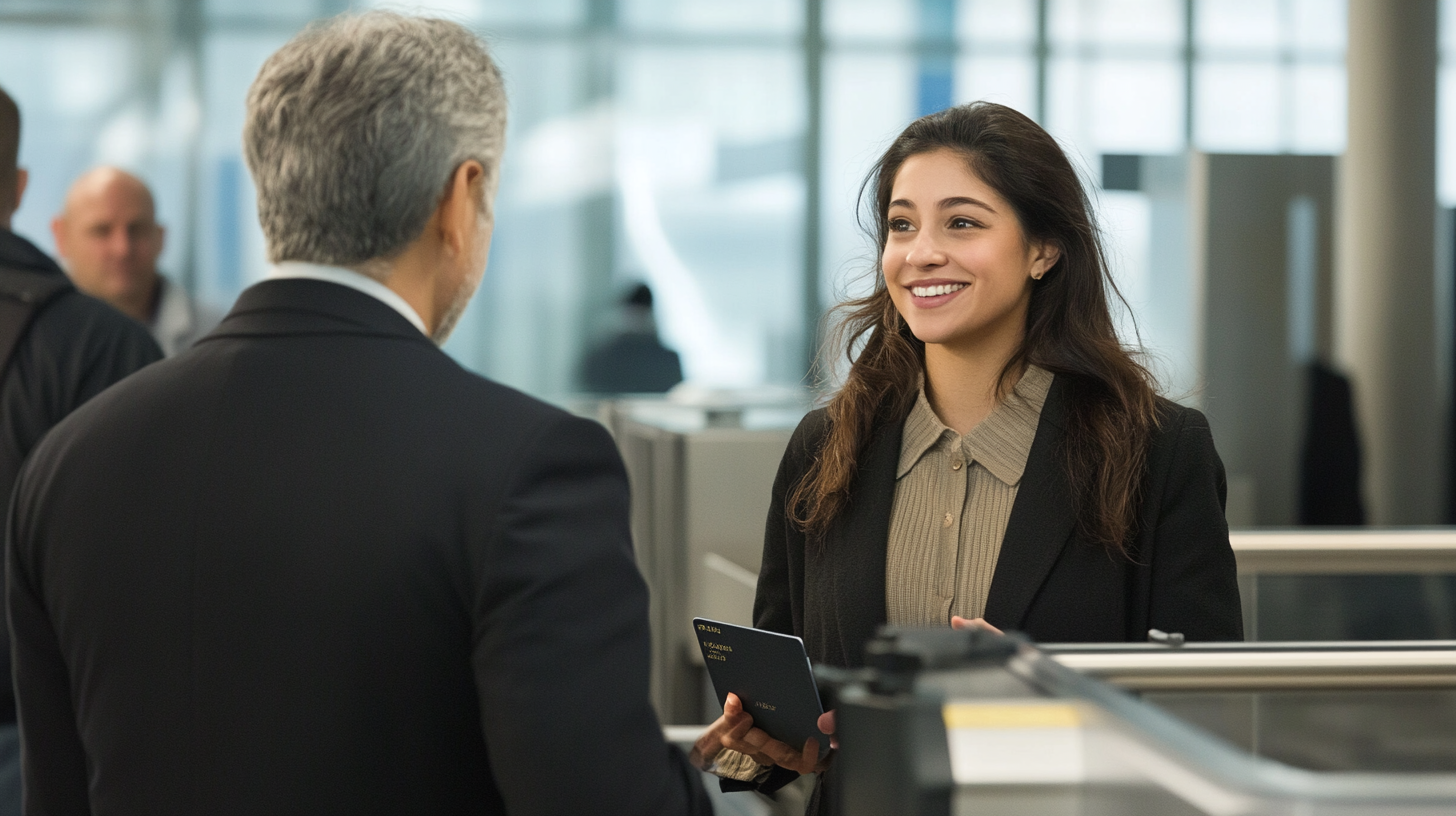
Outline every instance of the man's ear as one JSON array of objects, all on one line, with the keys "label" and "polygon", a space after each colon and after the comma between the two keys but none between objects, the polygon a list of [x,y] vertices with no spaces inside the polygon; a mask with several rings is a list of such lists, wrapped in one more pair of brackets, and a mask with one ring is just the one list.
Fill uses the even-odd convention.
[{"label": "man's ear", "polygon": [[66,228],[66,221],[64,213],[54,216],[50,223],[50,227],[57,251],[58,255],[64,258],[68,255]]},{"label": "man's ear", "polygon": [[483,164],[473,159],[462,163],[452,174],[439,208],[441,237],[446,247],[453,253],[461,253],[477,228],[484,202],[486,175]]}]

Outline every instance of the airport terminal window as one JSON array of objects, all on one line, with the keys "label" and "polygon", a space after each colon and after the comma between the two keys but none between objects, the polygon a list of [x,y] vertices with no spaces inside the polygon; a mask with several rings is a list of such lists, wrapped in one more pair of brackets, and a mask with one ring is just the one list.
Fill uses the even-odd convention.
[{"label": "airport terminal window", "polygon": [[[693,378],[712,386],[800,383],[806,358],[804,286],[813,281],[820,307],[834,302],[874,265],[854,217],[857,187],[880,150],[912,118],[936,107],[985,97],[1037,116],[1077,156],[1096,183],[1102,153],[1170,155],[1183,151],[1339,153],[1345,142],[1344,2],[1335,0],[812,0],[822,12],[822,71],[814,88],[806,72],[808,0],[541,0],[430,0],[418,6],[466,21],[491,38],[506,73],[512,100],[512,122],[490,275],[448,350],[468,366],[544,397],[560,397],[576,388],[576,366],[585,344],[612,326],[611,302],[630,280],[659,285],[660,324]],[[0,79],[26,109],[27,125],[22,157],[36,178],[15,226],[50,248],[47,224],[70,180],[92,163],[115,162],[138,170],[153,183],[170,236],[163,269],[222,307],[266,270],[240,143],[243,94],[264,57],[311,19],[351,8],[348,0],[159,2],[149,3],[12,0],[0,4]],[[1121,279],[1134,300],[1146,273],[1146,204],[1136,192],[1107,191],[1098,196]],[[1444,57],[1440,85],[1440,197],[1449,206],[1456,195],[1456,68]],[[1443,0],[1442,54],[1456,46],[1453,0]],[[810,106],[819,100],[822,126],[818,144],[805,145]],[[819,236],[818,266],[806,274],[805,226]],[[804,160],[818,157],[819,185],[807,189]]]},{"label": "airport terminal window", "polygon": [[1213,152],[1296,153],[1329,154],[1343,152],[1345,108],[1344,53],[1345,39],[1344,0],[1244,0],[1232,3],[1198,2],[1194,28],[1196,54],[1194,132],[1197,146]]}]

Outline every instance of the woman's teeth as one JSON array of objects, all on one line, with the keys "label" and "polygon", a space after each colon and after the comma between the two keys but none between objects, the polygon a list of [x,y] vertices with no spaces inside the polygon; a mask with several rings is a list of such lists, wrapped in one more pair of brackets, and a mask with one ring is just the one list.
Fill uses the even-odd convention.
[{"label": "woman's teeth", "polygon": [[947,284],[932,286],[918,286],[910,288],[912,293],[915,297],[930,297],[949,294],[964,288],[969,284],[961,283],[957,284]]}]

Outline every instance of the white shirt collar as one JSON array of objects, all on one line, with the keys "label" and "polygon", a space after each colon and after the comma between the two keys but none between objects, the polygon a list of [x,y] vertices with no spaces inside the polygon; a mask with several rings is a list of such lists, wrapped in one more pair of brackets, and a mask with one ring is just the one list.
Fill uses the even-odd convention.
[{"label": "white shirt collar", "polygon": [[309,279],[330,282],[351,288],[376,298],[398,312],[428,338],[429,333],[422,318],[402,297],[379,281],[358,272],[343,268],[296,261],[284,261],[273,266],[267,275],[267,279]]}]

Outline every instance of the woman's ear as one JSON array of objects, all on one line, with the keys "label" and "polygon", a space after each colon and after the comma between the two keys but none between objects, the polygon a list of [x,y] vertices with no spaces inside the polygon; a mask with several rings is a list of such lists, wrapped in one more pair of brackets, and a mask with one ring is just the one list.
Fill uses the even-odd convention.
[{"label": "woman's ear", "polygon": [[1030,277],[1035,280],[1039,280],[1054,267],[1060,257],[1060,249],[1056,244],[1049,242],[1038,242],[1031,245],[1031,252]]}]

